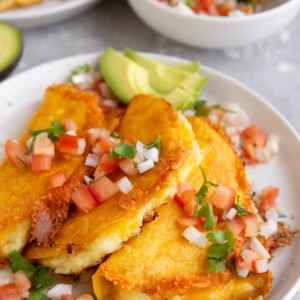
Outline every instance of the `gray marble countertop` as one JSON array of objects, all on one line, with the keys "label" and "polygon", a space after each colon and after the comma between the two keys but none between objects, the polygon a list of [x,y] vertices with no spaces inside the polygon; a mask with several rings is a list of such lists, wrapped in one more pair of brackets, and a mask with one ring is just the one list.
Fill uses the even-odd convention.
[{"label": "gray marble countertop", "polygon": [[[29,29],[24,31],[25,44],[24,53],[18,66],[11,76],[39,64],[60,58],[77,54],[101,51],[108,45],[121,50],[127,46],[140,51],[160,53],[196,60],[201,60],[203,64],[225,73],[239,80],[263,96],[279,110],[290,122],[300,134],[300,92],[300,15],[280,33],[259,44],[242,48],[227,50],[207,50],[192,48],[170,40],[152,31],[137,18],[131,10],[125,0],[105,0],[92,10],[78,17],[45,27],[34,29]],[[293,300],[300,300],[300,291]]]}]

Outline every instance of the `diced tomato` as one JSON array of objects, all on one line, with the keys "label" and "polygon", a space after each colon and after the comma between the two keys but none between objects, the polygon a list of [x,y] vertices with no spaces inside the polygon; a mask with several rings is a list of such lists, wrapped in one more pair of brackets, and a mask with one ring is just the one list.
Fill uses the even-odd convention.
[{"label": "diced tomato", "polygon": [[135,145],[136,143],[135,139],[131,137],[129,137],[125,139],[124,142],[125,143]]},{"label": "diced tomato", "polygon": [[111,149],[114,149],[116,145],[113,141],[108,138],[106,139],[101,139],[99,143],[101,147],[105,153],[109,154]]},{"label": "diced tomato", "polygon": [[258,234],[258,220],[256,215],[255,214],[251,214],[243,217],[243,220],[246,226],[245,232],[245,236],[248,237],[256,237]]},{"label": "diced tomato", "polygon": [[240,10],[246,14],[247,15],[253,14],[254,13],[253,6],[254,5],[244,5],[240,7]]},{"label": "diced tomato", "polygon": [[220,6],[217,8],[220,15],[224,16],[228,16],[231,11],[231,8],[230,7],[226,5],[221,5],[223,6]]},{"label": "diced tomato", "polygon": [[[194,195],[194,199],[191,200],[185,204],[183,208],[186,216],[192,217],[194,213],[196,206],[196,199]],[[184,192],[184,194],[186,193],[188,192]]]},{"label": "diced tomato", "polygon": [[74,202],[79,210],[80,210],[87,213],[88,212],[95,208],[98,204],[93,197],[90,192],[86,185],[82,185],[81,187],[74,192],[72,193],[71,197]]},{"label": "diced tomato", "polygon": [[27,152],[26,148],[21,145],[18,143],[12,140],[7,140],[7,141],[4,148],[6,155],[9,161],[14,167],[21,168],[26,168],[26,165],[30,166],[30,162],[25,154]]},{"label": "diced tomato", "polygon": [[59,144],[58,142],[60,152],[64,154],[77,155],[78,153],[78,145],[79,140],[78,136],[66,135],[62,135],[59,140]]},{"label": "diced tomato", "polygon": [[110,155],[105,153],[106,154],[103,154],[96,169],[94,173],[94,177],[97,178],[101,177],[114,171],[118,169],[119,167],[119,165],[116,160],[110,157]]},{"label": "diced tomato", "polygon": [[189,189],[191,190],[186,190],[177,196],[176,201],[182,206],[188,205],[189,203],[193,203],[189,205],[190,208],[194,207],[195,209],[196,199],[196,193],[194,189]]},{"label": "diced tomato", "polygon": [[259,205],[260,209],[264,211],[266,211],[270,209],[278,207],[277,206],[277,199],[279,195],[279,188],[278,188],[274,186],[268,186],[262,190],[260,195],[261,201]]},{"label": "diced tomato", "polygon": [[54,188],[62,186],[66,181],[67,180],[63,171],[60,171],[50,176],[48,180],[51,188]]},{"label": "diced tomato", "polygon": [[255,263],[255,261],[263,258],[262,255],[254,251],[248,249],[244,249],[242,253],[243,253],[244,259],[241,255],[237,258],[236,262],[236,266],[240,268],[247,269],[253,272],[256,272]]},{"label": "diced tomato", "polygon": [[55,154],[55,150],[54,143],[48,138],[37,138],[34,143],[33,146],[33,155],[43,155],[48,156],[52,158],[54,158]]},{"label": "diced tomato", "polygon": [[239,217],[237,217],[232,220],[226,222],[226,225],[228,229],[232,232],[234,236],[238,236],[245,228],[246,226],[242,219]]},{"label": "diced tomato", "polygon": [[138,169],[135,167],[134,166],[133,161],[130,159],[124,159],[126,160],[122,160],[119,164],[120,169],[129,176],[134,177],[139,175]]},{"label": "diced tomato", "polygon": [[65,128],[65,132],[72,131],[76,132],[77,130],[77,126],[75,122],[71,119],[67,119],[63,121],[64,126]]},{"label": "diced tomato", "polygon": [[100,179],[89,184],[88,188],[91,193],[96,200],[101,203],[106,201],[115,195],[119,192],[119,189],[116,183],[112,182],[110,179],[105,176]]},{"label": "diced tomato", "polygon": [[251,140],[246,139],[242,141],[241,146],[244,151],[243,156],[245,156],[250,162],[255,163],[257,162],[255,156],[255,148]]},{"label": "diced tomato", "polygon": [[77,300],[94,300],[94,299],[91,295],[85,294],[83,295],[82,295],[78,297],[77,296]]},{"label": "diced tomato", "polygon": [[13,280],[16,286],[18,294],[21,295],[22,295],[27,292],[28,292],[31,286],[31,282],[30,281],[26,275],[22,270],[20,270],[12,275]]},{"label": "diced tomato", "polygon": [[48,156],[43,155],[39,155],[37,156],[33,155],[32,158],[32,170],[35,171],[46,171],[51,169],[52,158]]},{"label": "diced tomato", "polygon": [[8,284],[7,284],[0,286],[0,299],[7,300],[20,300],[21,298],[21,297],[18,293],[16,285],[14,283],[10,283]]},{"label": "diced tomato", "polygon": [[177,220],[180,226],[185,227],[192,226],[196,225],[203,224],[203,222],[201,218],[184,217],[179,217]]},{"label": "diced tomato", "polygon": [[76,297],[72,295],[61,295],[60,298],[60,300],[76,300]]},{"label": "diced tomato", "polygon": [[222,209],[229,210],[233,207],[235,201],[236,195],[236,193],[233,189],[220,185],[219,186],[215,188],[215,192],[208,200],[209,202],[213,204],[217,207]]},{"label": "diced tomato", "polygon": [[242,138],[249,140],[250,140],[255,147],[263,147],[265,146],[267,141],[267,137],[265,133],[256,125],[252,125],[243,130],[242,134]]}]

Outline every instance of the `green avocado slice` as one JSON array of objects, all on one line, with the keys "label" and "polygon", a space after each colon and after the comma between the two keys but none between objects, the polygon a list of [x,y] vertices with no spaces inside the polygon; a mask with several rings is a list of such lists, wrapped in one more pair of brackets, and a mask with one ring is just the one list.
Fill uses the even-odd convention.
[{"label": "green avocado slice", "polygon": [[2,78],[12,71],[16,65],[21,56],[23,45],[23,41],[21,32],[14,26],[8,23],[0,21],[0,78]]}]

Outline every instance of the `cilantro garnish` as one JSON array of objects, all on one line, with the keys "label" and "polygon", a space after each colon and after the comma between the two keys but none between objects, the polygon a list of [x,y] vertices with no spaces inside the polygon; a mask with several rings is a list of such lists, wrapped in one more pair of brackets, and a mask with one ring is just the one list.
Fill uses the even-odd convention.
[{"label": "cilantro garnish", "polygon": [[203,100],[197,100],[194,106],[195,111],[195,115],[198,116],[208,117],[212,110],[221,110],[227,112],[238,113],[235,111],[228,110],[224,108],[219,104],[216,104],[208,106],[207,103],[207,101]]},{"label": "cilantro garnish", "polygon": [[208,258],[206,262],[208,269],[202,271],[204,272],[212,272],[216,273],[218,272],[222,272],[226,270],[226,265],[225,261],[228,257],[233,251],[234,247],[234,238],[231,232],[226,230],[220,230],[216,231],[209,232],[206,236],[207,240],[214,243],[207,248],[207,254]]},{"label": "cilantro garnish", "polygon": [[228,265],[231,269],[232,273],[237,275],[236,266],[236,259],[234,258],[232,258],[228,261]]},{"label": "cilantro garnish", "polygon": [[246,209],[239,205],[240,200],[240,196],[238,196],[237,201],[237,202],[238,203],[234,204],[234,208],[237,210],[237,214],[238,216],[242,216],[249,215],[250,213],[250,212],[246,210]]},{"label": "cilantro garnish", "polygon": [[49,276],[50,270],[49,268],[37,268],[26,260],[18,251],[14,250],[9,253],[8,258],[12,269],[14,273],[22,270],[26,275],[31,282],[30,294],[29,300],[46,300],[49,299],[40,292],[54,284],[54,282]]},{"label": "cilantro garnish", "polygon": [[137,151],[134,145],[127,143],[117,145],[112,151],[111,149],[110,156],[113,158],[117,156],[133,159],[135,156],[137,152]]},{"label": "cilantro garnish", "polygon": [[53,121],[55,122],[52,122],[50,127],[48,128],[43,129],[39,130],[29,130],[29,134],[33,137],[33,141],[39,134],[46,132],[49,133],[48,138],[52,141],[57,141],[60,137],[62,135],[65,133],[65,129],[63,124],[62,123],[58,121]]},{"label": "cilantro garnish", "polygon": [[118,133],[116,131],[112,131],[111,136],[115,138],[119,138],[120,137]]},{"label": "cilantro garnish", "polygon": [[248,4],[255,4],[256,0],[238,0],[238,2],[242,2],[242,3],[250,5]]},{"label": "cilantro garnish", "polygon": [[[196,195],[196,205],[193,217],[197,218],[198,217],[205,217],[206,219],[205,218],[204,228],[207,230],[211,230],[216,222],[212,209],[208,202],[207,203],[206,199],[208,192],[208,185],[215,187],[219,186],[218,185],[207,180],[205,173],[201,165],[199,167],[201,171],[204,181],[200,189]],[[200,210],[199,206],[201,206]]]},{"label": "cilantro garnish", "polygon": [[156,148],[159,150],[159,154],[161,150],[161,140],[159,136],[157,139],[158,140],[153,141],[155,142],[149,143],[148,145],[144,146],[148,149],[155,147]]},{"label": "cilantro garnish", "polygon": [[72,70],[70,75],[67,80],[68,83],[72,83],[72,76],[83,73],[89,73],[91,70],[91,66],[86,63],[84,64],[79,66]]},{"label": "cilantro garnish", "polygon": [[138,167],[138,163],[136,161],[132,161],[134,168],[137,168]]},{"label": "cilantro garnish", "polygon": [[186,0],[185,3],[187,6],[191,7],[193,5],[194,1],[192,0]]},{"label": "cilantro garnish", "polygon": [[278,213],[278,218],[286,218],[286,215],[282,214],[283,213]]}]

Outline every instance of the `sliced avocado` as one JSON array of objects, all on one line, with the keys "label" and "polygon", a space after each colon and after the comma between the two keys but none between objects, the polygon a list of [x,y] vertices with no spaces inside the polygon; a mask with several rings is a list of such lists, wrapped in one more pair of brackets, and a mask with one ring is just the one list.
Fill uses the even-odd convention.
[{"label": "sliced avocado", "polygon": [[197,61],[189,64],[186,64],[174,65],[174,69],[175,68],[186,71],[187,72],[194,73],[198,73],[200,69],[200,64],[201,66],[200,62]]},{"label": "sliced avocado", "polygon": [[129,102],[134,95],[141,93],[148,93],[153,95],[157,95],[149,84],[149,72],[144,68],[133,62],[118,52],[111,48],[107,48],[103,55],[101,56],[100,61],[100,66],[101,72],[104,78],[109,86],[119,99],[127,103]]},{"label": "sliced avocado", "polygon": [[6,76],[14,69],[18,62],[20,58],[22,53],[23,43],[22,35],[20,31],[14,26],[8,23],[0,21],[0,79]]},{"label": "sliced avocado", "polygon": [[181,87],[177,87],[168,94],[162,97],[170,103],[178,110],[184,111],[185,110],[189,108],[194,105],[195,99],[195,98],[186,91],[180,88]]},{"label": "sliced avocado", "polygon": [[207,82],[207,78],[195,73],[191,73],[193,74],[190,74],[178,84],[178,86],[190,93],[193,94],[193,92],[195,93],[196,97],[200,96],[200,94],[203,88]]}]

